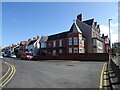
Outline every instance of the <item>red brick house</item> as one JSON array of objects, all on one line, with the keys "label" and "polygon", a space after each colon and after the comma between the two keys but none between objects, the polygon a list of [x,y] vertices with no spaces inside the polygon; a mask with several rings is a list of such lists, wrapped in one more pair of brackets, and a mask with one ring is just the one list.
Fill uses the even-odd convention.
[{"label": "red brick house", "polygon": [[109,53],[110,45],[110,41],[107,34],[107,36],[103,36],[105,35],[103,33],[101,38],[103,38],[104,48],[104,53]]},{"label": "red brick house", "polygon": [[64,32],[48,36],[42,36],[40,41],[41,47],[39,50],[38,54],[41,55],[48,55],[59,56],[57,55],[62,54],[77,53],[84,53],[85,51],[84,47],[85,47],[84,43],[85,39],[83,38],[82,33],[79,27],[77,26],[76,21],[77,20],[75,20],[71,27],[69,31]]}]

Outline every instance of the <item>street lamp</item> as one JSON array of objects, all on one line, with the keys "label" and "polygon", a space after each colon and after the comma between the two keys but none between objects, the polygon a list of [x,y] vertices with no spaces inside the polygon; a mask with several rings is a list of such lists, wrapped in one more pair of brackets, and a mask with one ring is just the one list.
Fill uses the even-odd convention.
[{"label": "street lamp", "polygon": [[111,51],[111,38],[110,27],[110,21],[113,19],[110,19],[108,20],[109,24],[109,37],[110,41],[109,39],[110,43],[110,50],[109,54],[113,53]]}]

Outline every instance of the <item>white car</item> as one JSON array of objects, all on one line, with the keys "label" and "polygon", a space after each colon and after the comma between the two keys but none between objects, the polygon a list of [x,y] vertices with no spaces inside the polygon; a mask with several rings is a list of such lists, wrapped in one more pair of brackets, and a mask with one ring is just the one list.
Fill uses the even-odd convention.
[{"label": "white car", "polygon": [[4,57],[1,55],[0,58],[1,59]]},{"label": "white car", "polygon": [[0,59],[3,58],[2,53],[0,53]]},{"label": "white car", "polygon": [[10,57],[12,58],[16,58],[16,55],[11,55]]}]

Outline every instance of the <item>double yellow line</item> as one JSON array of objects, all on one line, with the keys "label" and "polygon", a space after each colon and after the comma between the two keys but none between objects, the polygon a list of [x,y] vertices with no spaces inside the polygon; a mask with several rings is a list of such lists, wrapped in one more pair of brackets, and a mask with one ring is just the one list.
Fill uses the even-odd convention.
[{"label": "double yellow line", "polygon": [[0,79],[1,83],[0,81],[0,86],[1,88],[5,86],[12,78],[15,74],[16,73],[16,69],[13,65],[6,62],[4,62],[8,67],[7,71]]},{"label": "double yellow line", "polygon": [[[107,67],[107,63],[104,63],[101,74],[100,79],[100,87],[99,85],[100,90],[102,90],[104,85],[108,85],[107,84],[106,80],[104,80],[104,81],[103,83],[103,79],[107,79],[106,78],[106,75],[104,75],[104,71],[108,70],[106,69]],[[105,88],[104,87],[104,89],[105,89]]]}]

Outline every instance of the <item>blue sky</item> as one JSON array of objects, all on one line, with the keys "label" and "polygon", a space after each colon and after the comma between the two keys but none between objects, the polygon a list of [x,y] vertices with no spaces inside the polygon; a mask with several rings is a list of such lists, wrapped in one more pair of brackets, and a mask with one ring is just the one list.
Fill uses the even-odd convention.
[{"label": "blue sky", "polygon": [[[76,19],[76,16],[81,13],[83,14],[83,20],[85,20],[93,18],[101,25],[101,31],[105,33],[106,34],[108,34],[108,19],[111,18],[113,19],[111,23],[111,32],[115,37],[118,32],[117,29],[117,23],[118,3],[116,2],[109,2],[111,3],[105,2],[101,2],[103,3],[97,2],[75,2],[77,3],[70,2],[72,3],[58,2],[55,3],[51,2],[15,2],[3,2],[2,5],[2,44],[5,46],[13,44],[11,43],[15,44],[19,43],[21,41],[27,40],[27,39],[35,37],[38,35],[40,36],[44,35],[46,36],[57,33],[69,30],[72,24],[74,19]],[[115,38],[112,40],[115,41]]]}]

